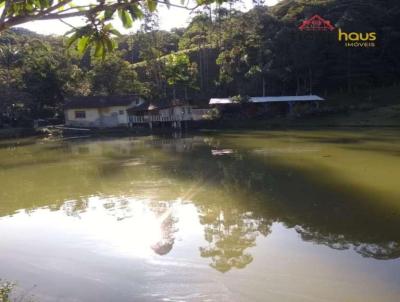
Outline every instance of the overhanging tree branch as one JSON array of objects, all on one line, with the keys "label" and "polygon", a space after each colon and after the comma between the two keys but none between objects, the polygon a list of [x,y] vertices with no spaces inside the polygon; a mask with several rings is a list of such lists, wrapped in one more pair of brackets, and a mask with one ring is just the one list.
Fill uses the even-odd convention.
[{"label": "overhanging tree branch", "polygon": [[51,13],[59,8],[71,2],[72,0],[61,1],[54,6],[48,9],[33,15],[22,15],[9,18],[2,22],[0,20],[0,31],[7,29],[14,26],[33,21],[40,20],[50,20],[70,18],[73,17],[88,16],[97,14],[105,10],[108,10],[126,9],[132,5],[139,2],[139,0],[132,1],[128,2],[120,2],[108,5],[104,3],[94,6],[90,9],[77,11],[68,13],[62,13],[68,10],[68,11],[75,8],[69,8],[65,10],[55,13]]},{"label": "overhanging tree branch", "polygon": [[5,3],[3,11],[0,18],[0,24],[5,21],[6,16],[11,4],[11,1],[10,0],[6,0]]},{"label": "overhanging tree branch", "polygon": [[[7,13],[12,3],[12,0],[5,0],[5,5],[0,20],[0,31],[4,30],[17,25],[37,20],[50,20],[61,19],[84,16],[93,15],[106,10],[126,9],[133,4],[139,3],[140,0],[125,2],[119,2],[111,4],[106,4],[104,1],[95,5],[91,5],[71,7],[55,12],[55,11],[72,2],[72,0],[66,0],[60,1],[56,4],[44,10],[40,10],[35,14],[24,14],[16,16],[9,16],[7,19]],[[199,7],[198,5],[192,7],[156,0],[157,3],[169,6],[188,10],[192,11]],[[82,10],[70,12],[68,11],[80,9]],[[87,8],[89,9],[82,9]]]},{"label": "overhanging tree branch", "polygon": [[[44,20],[59,20],[65,23],[65,19],[76,17],[84,17],[87,21],[84,26],[74,27],[68,24],[74,29],[68,33],[69,37],[67,43],[68,47],[75,44],[79,52],[84,52],[89,47],[94,50],[94,56],[105,56],[105,52],[110,52],[117,47],[113,38],[120,35],[110,22],[114,14],[117,13],[120,20],[125,28],[130,28],[135,20],[143,18],[146,10],[151,13],[155,13],[158,3],[170,7],[175,7],[192,11],[205,1],[205,0],[196,0],[198,5],[194,7],[170,3],[169,0],[98,0],[92,4],[87,2],[83,5],[78,6],[72,5],[73,0],[44,1],[8,0],[0,0],[0,5],[4,6],[0,14],[0,32],[12,27],[33,21]],[[215,0],[206,0],[208,4]]]}]

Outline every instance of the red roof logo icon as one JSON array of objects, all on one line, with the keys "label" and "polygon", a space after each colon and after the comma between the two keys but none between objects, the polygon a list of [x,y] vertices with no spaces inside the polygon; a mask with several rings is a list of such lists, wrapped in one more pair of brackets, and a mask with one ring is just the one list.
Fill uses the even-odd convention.
[{"label": "red roof logo icon", "polygon": [[314,16],[308,19],[303,21],[299,28],[302,31],[333,31],[335,28],[331,23],[329,20],[325,20],[325,19],[318,15],[314,15]]}]

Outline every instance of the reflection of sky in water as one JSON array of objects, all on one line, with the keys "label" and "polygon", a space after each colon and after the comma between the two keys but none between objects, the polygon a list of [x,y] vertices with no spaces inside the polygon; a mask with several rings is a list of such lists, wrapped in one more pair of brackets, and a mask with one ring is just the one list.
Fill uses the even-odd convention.
[{"label": "reflection of sky in water", "polygon": [[[48,230],[58,237],[56,241],[61,241],[60,235],[80,237],[83,244],[94,247],[97,253],[113,254],[131,257],[146,258],[150,259],[156,254],[167,254],[172,248],[175,241],[193,235],[193,232],[201,232],[202,228],[198,221],[196,209],[192,204],[183,204],[181,200],[166,202],[152,202],[148,200],[139,200],[127,197],[107,197],[91,196],[85,202],[66,201],[59,211],[51,211],[45,208],[39,209],[26,213],[22,210],[11,217],[2,219],[18,228],[29,228],[30,232],[43,229],[52,224],[54,230]],[[175,239],[175,234],[179,231],[179,237]]]}]

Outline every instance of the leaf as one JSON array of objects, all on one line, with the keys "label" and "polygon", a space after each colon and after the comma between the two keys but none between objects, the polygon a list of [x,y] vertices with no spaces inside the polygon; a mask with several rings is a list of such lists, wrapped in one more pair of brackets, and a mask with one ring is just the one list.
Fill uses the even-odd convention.
[{"label": "leaf", "polygon": [[40,4],[40,8],[47,8],[51,6],[50,1],[48,0],[40,0],[39,2]]},{"label": "leaf", "polygon": [[102,58],[103,62],[104,60],[107,52],[106,51],[106,49],[105,42],[103,41],[101,41],[103,49],[103,53],[101,54]]},{"label": "leaf", "polygon": [[114,35],[119,37],[123,35],[120,32],[114,28],[113,27],[111,23],[110,23],[106,25],[105,25],[103,29],[104,34],[105,33]]},{"label": "leaf", "polygon": [[83,36],[78,40],[77,47],[78,52],[82,54],[85,52],[89,45],[90,38],[87,36]]},{"label": "leaf", "polygon": [[107,50],[108,52],[112,52],[115,49],[116,45],[115,41],[109,38],[106,38],[105,41],[106,47],[107,45]]},{"label": "leaf", "polygon": [[68,38],[66,44],[67,48],[71,47],[71,46],[79,37],[77,33],[75,33],[70,37]]},{"label": "leaf", "polygon": [[116,9],[111,9],[107,8],[104,12],[104,16],[105,20],[109,20],[112,19],[114,12],[115,14]]},{"label": "leaf", "polygon": [[130,28],[132,25],[132,19],[128,12],[127,11],[123,9],[119,9],[118,12],[120,18],[122,22],[124,27],[126,28]]},{"label": "leaf", "polygon": [[157,0],[147,0],[147,6],[150,12],[154,12],[156,10],[157,6]]},{"label": "leaf", "polygon": [[140,19],[142,19],[144,16],[143,12],[139,9],[138,5],[135,4],[128,8],[128,10],[133,20]]},{"label": "leaf", "polygon": [[101,57],[105,58],[104,57],[104,44],[100,41],[96,41],[95,46],[96,44],[95,49],[94,56],[98,58]]},{"label": "leaf", "polygon": [[[71,47],[73,43],[77,41],[79,39],[86,36],[87,37],[89,38],[93,33],[94,29],[89,26],[91,25],[89,25],[76,29],[74,29],[66,33],[66,35],[73,33],[73,35],[67,39],[66,44],[67,48]],[[80,42],[82,43],[84,43],[85,42]],[[82,45],[81,47],[83,47],[83,44]]]}]

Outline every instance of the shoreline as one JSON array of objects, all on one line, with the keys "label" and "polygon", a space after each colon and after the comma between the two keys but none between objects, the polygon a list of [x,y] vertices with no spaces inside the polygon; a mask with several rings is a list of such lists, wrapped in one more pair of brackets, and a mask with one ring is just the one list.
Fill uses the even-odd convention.
[{"label": "shoreline", "polygon": [[34,137],[55,137],[86,136],[106,136],[110,135],[115,136],[142,135],[186,132],[202,130],[206,131],[221,130],[262,130],[297,129],[320,129],[327,128],[331,129],[350,128],[362,129],[383,128],[393,129],[400,128],[400,105],[394,105],[375,108],[371,110],[362,112],[356,111],[351,112],[330,114],[322,116],[288,117],[259,118],[226,119],[210,120],[206,120],[195,122],[191,122],[185,127],[179,130],[167,127],[154,127],[150,129],[146,126],[130,128],[126,127],[110,128],[91,128],[84,132],[77,128],[69,127],[65,129],[57,128],[53,126],[43,127],[38,129],[32,128],[8,128],[0,129],[0,140],[16,139]]},{"label": "shoreline", "polygon": [[195,132],[202,131],[206,132],[211,131],[224,131],[247,130],[286,130],[307,129],[311,130],[334,129],[354,128],[359,129],[372,129],[377,128],[400,129],[400,124],[367,125],[347,124],[340,125],[334,124],[264,124],[260,125],[254,124],[254,120],[250,120],[251,124],[247,125],[233,125],[230,123],[219,123],[204,125],[199,125],[196,127],[191,127],[177,131],[176,129],[168,128],[155,128],[151,129],[147,128],[138,128],[98,129],[91,129],[86,133],[70,131],[70,132],[61,133],[58,135],[47,135],[34,129],[26,128],[23,129],[19,128],[15,129],[9,128],[7,132],[0,131],[0,141],[27,138],[60,137],[66,138],[77,137],[96,137],[119,136],[123,137],[133,135],[141,135],[162,134]]}]

